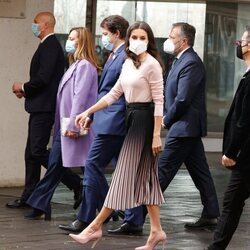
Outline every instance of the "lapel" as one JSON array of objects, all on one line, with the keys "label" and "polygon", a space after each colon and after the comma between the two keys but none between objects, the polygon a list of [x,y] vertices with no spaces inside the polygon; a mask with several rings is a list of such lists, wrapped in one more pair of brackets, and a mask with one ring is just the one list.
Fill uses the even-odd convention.
[{"label": "lapel", "polygon": [[121,45],[111,58],[105,63],[101,77],[100,82],[100,86],[102,82],[106,75],[108,71],[112,64],[113,65],[117,59],[118,57],[119,59],[119,54],[124,51],[124,46],[125,48],[124,44],[122,45]]},{"label": "lapel", "polygon": [[72,76],[76,69],[78,64],[81,61],[77,60],[76,62],[71,65],[65,73],[63,77],[59,86],[58,92],[60,93],[62,90],[64,86]]}]

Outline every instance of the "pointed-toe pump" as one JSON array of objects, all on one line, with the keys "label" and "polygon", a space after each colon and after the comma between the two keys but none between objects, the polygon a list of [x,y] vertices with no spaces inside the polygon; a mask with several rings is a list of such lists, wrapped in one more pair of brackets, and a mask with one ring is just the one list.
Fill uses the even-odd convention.
[{"label": "pointed-toe pump", "polygon": [[30,220],[36,220],[41,219],[41,218],[44,214],[44,220],[49,221],[51,220],[51,209],[49,208],[47,212],[45,212],[41,210],[34,208],[33,207],[32,211],[29,212],[24,215],[24,218]]},{"label": "pointed-toe pump", "polygon": [[159,246],[162,247],[157,249],[161,249],[164,250],[166,249],[167,241],[167,237],[164,231],[160,232],[162,233],[157,233],[153,239],[148,240],[148,243],[147,241],[146,245],[139,247],[135,248],[135,250],[155,250],[153,249],[157,246]]},{"label": "pointed-toe pump", "polygon": [[77,235],[73,234],[70,234],[68,235],[76,241],[82,244],[85,244],[89,242],[93,241],[93,243],[91,247],[92,248],[94,248],[99,240],[101,239],[102,235],[102,231],[100,228],[99,230],[91,232],[88,233],[83,231],[82,233]]}]

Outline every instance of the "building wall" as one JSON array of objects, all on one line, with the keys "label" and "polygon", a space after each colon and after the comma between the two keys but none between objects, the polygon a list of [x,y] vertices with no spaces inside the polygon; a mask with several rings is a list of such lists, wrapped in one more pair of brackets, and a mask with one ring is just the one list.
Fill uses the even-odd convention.
[{"label": "building wall", "polygon": [[26,5],[25,18],[21,19],[13,18],[0,18],[0,28],[1,32],[0,47],[0,82],[1,86],[0,95],[0,171],[0,186],[14,186],[23,185],[24,181],[24,152],[27,135],[27,129],[28,115],[24,110],[24,100],[17,99],[12,93],[11,88],[14,81],[26,82],[29,78],[29,67],[32,56],[39,43],[39,39],[35,38],[31,31],[31,24],[37,12],[44,11],[49,11],[53,12],[53,1],[49,0],[26,0]]},{"label": "building wall", "polygon": [[[0,122],[0,187],[7,186],[19,186],[24,184],[24,153],[27,136],[27,131],[28,115],[24,110],[24,99],[19,100],[12,93],[11,88],[14,81],[26,82],[29,78],[29,67],[32,56],[39,43],[39,39],[35,38],[31,32],[31,24],[36,13],[42,11],[49,11],[53,12],[54,1],[55,3],[55,12],[58,22],[56,29],[56,33],[68,33],[70,26],[82,25],[86,19],[84,13],[83,9],[86,9],[86,0],[75,1],[73,5],[70,0],[26,0],[25,18],[0,18],[0,28],[1,32],[0,47],[0,82],[1,86],[0,93],[0,113],[1,117]],[[206,151],[221,151],[221,138],[204,139],[204,143]],[[98,5],[97,12],[97,35],[100,35],[99,30],[100,17],[103,15],[118,14],[116,9],[108,9]],[[188,7],[187,3],[183,5],[187,11],[185,20],[192,23],[192,6]],[[157,33],[157,37],[166,36],[168,28],[164,27],[164,32],[162,35]],[[77,9],[79,12],[72,14],[76,1],[78,5]],[[197,50],[202,55],[204,48],[200,45]],[[202,31],[202,40],[199,36],[198,41],[203,44],[203,37],[204,33]],[[114,8],[119,4],[108,4]],[[130,1],[126,1],[129,3],[129,11],[131,11]],[[157,16],[158,10],[148,14],[156,13]],[[199,27],[199,31],[204,29],[204,27]],[[205,8],[202,12],[205,17]],[[105,1],[97,1],[101,4]],[[149,20],[155,20],[151,16]],[[180,21],[178,18],[172,21]],[[68,7],[69,4],[70,9],[67,13]],[[99,13],[100,8],[103,12]],[[20,0],[10,0],[12,1],[18,1]],[[142,6],[146,7],[146,3]],[[171,7],[175,8],[175,4]],[[183,12],[178,9],[178,12]],[[158,28],[155,25],[154,29]]]}]

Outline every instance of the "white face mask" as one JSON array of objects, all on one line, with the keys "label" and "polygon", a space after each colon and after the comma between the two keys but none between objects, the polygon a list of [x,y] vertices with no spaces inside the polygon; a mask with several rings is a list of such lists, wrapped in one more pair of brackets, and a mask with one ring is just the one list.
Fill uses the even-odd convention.
[{"label": "white face mask", "polygon": [[139,55],[146,51],[147,49],[148,43],[144,42],[146,41],[136,40],[130,39],[129,42],[130,43],[129,48],[130,51],[137,55]]},{"label": "white face mask", "polygon": [[175,46],[172,40],[168,39],[163,43],[163,51],[169,54],[172,54],[173,55],[175,51]]}]

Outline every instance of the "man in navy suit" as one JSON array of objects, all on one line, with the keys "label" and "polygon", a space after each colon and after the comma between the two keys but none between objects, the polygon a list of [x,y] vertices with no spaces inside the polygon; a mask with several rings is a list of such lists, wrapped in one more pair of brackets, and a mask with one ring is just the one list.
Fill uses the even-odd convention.
[{"label": "man in navy suit", "polygon": [[[185,227],[189,229],[195,229],[214,228],[217,223],[217,218],[219,215],[219,207],[215,188],[207,162],[201,137],[205,136],[207,132],[206,125],[205,84],[206,82],[204,66],[201,60],[193,49],[196,31],[194,27],[186,23],[175,23],[172,27],[169,37],[164,44],[164,51],[175,56],[175,59],[166,81],[165,92],[165,112],[163,120],[163,125],[168,129],[164,149],[159,160],[159,178],[162,191],[164,192],[184,162],[195,185],[200,193],[203,210],[200,219],[194,223],[186,223]],[[121,232],[120,228],[118,228],[109,233],[114,233]],[[125,221],[130,221],[125,215]]]},{"label": "man in navy suit", "polygon": [[[15,82],[12,88],[13,93],[19,98],[25,97],[25,109],[29,114],[28,135],[25,152],[25,187],[20,199],[15,200],[6,204],[7,208],[22,208],[28,206],[26,202],[35,188],[40,179],[41,165],[47,168],[49,152],[47,146],[49,142],[51,131],[54,121],[56,98],[57,91],[60,80],[64,72],[64,55],[60,44],[54,34],[55,19],[53,14],[49,12],[40,12],[35,17],[32,26],[32,33],[41,40],[39,45],[33,56],[30,67],[30,77],[29,81],[25,83]],[[67,174],[61,181],[70,189],[74,189],[75,197],[78,201],[78,195],[81,184],[81,178],[68,169]]]},{"label": "man in navy suit", "polygon": [[164,149],[159,162],[159,173],[162,190],[166,189],[183,163],[184,163],[195,185],[200,193],[203,208],[201,216],[197,222],[185,224],[185,227],[190,229],[207,228],[213,228],[217,223],[217,218],[219,215],[219,207],[215,188],[207,162],[201,137],[206,136],[207,130],[207,123],[205,98],[205,87],[206,83],[205,70],[203,63],[193,48],[196,30],[193,26],[186,23],[175,23],[172,27],[169,38],[164,44],[164,51],[174,55],[176,59],[174,64],[167,78],[165,92],[165,114],[163,120],[163,124],[168,130]]},{"label": "man in navy suit", "polygon": [[[81,208],[78,214],[77,219],[68,225],[59,225],[59,228],[67,231],[76,232],[82,231],[96,216],[96,211],[101,209],[109,187],[106,179],[104,173],[106,166],[112,161],[116,163],[125,135],[125,100],[123,96],[120,99],[110,106],[103,110],[98,112],[94,116],[93,124],[96,134],[89,153],[85,166],[85,170],[83,184],[83,198]],[[115,84],[120,74],[123,63],[125,59],[124,44],[126,33],[129,23],[122,17],[118,15],[113,15],[106,18],[101,22],[102,38],[102,42],[104,47],[112,52],[104,67],[99,83],[98,98],[99,99],[106,95]],[[142,228],[130,226],[134,232],[141,232]],[[142,220],[142,216],[136,216],[136,220]],[[131,223],[138,224],[132,217],[131,219]]]},{"label": "man in navy suit", "polygon": [[246,201],[250,195],[250,168],[249,164],[250,160],[250,156],[249,152],[250,146],[250,70],[250,29],[248,26],[241,39],[241,40],[237,41],[237,57],[245,62],[247,69],[240,81],[228,114],[225,121],[223,143],[223,148],[222,165],[231,170],[231,177],[226,191],[224,196],[223,207],[214,236],[213,242],[206,250],[222,250],[226,249],[237,227]]}]

